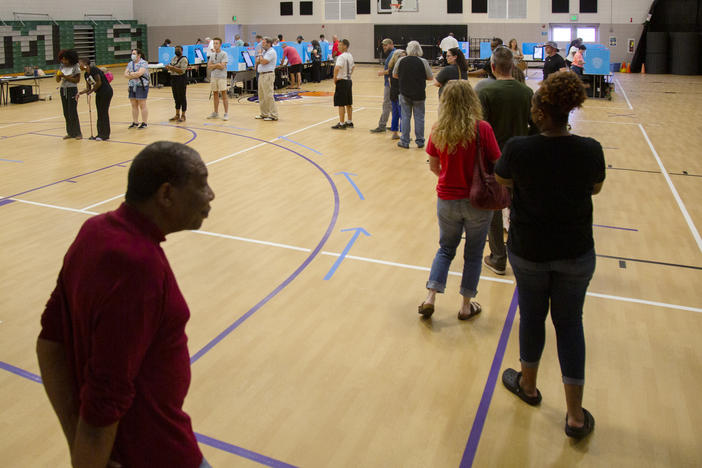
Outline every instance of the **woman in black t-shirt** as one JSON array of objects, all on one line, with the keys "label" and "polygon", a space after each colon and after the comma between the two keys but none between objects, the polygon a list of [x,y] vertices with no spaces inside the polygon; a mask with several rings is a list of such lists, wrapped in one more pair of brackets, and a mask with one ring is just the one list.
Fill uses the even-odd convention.
[{"label": "woman in black t-shirt", "polygon": [[113,96],[113,90],[103,71],[98,67],[91,65],[88,58],[83,57],[79,59],[79,64],[81,69],[84,73],[84,77],[87,85],[85,89],[76,95],[76,101],[81,94],[94,94],[97,111],[97,137],[91,138],[100,141],[109,140],[111,131],[109,116],[109,108],[111,100]]},{"label": "woman in black t-shirt", "polygon": [[545,341],[545,321],[550,307],[557,338],[557,346],[567,405],[565,433],[570,437],[583,438],[594,429],[594,417],[582,407],[585,366],[585,344],[582,320],[582,312],[587,288],[595,268],[595,255],[592,231],[592,196],[601,190],[606,174],[602,147],[596,140],[569,134],[567,127],[568,113],[583,103],[586,97],[584,86],[573,72],[556,72],[544,81],[532,100],[532,120],[541,131],[539,135],[512,138],[507,142],[495,170],[497,181],[513,189],[508,244],[508,254],[516,279],[519,299],[520,325],[519,329],[521,372],[511,369],[505,370],[502,379],[505,386],[528,404],[537,405],[542,399],[536,385],[538,367]]},{"label": "woman in black t-shirt", "polygon": [[468,78],[468,67],[463,52],[458,48],[450,48],[446,54],[446,58],[449,65],[441,69],[434,79],[433,84],[439,88],[439,97],[441,97],[442,91],[447,82],[451,80],[466,79]]}]

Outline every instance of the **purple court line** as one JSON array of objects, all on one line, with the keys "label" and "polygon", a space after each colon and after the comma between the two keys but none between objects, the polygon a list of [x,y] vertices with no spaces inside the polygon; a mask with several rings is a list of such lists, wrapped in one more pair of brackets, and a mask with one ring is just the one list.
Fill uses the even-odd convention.
[{"label": "purple court line", "polygon": [[316,247],[297,269],[279,285],[265,297],[214,338],[191,357],[191,364],[193,364],[208,352],[221,341],[274,297],[296,278],[312,261],[319,253],[331,235],[338,218],[340,202],[337,188],[331,177],[322,167],[312,160],[301,154],[287,147],[268,141],[254,137],[221,130],[209,129],[201,129],[212,132],[228,134],[245,138],[276,146],[282,149],[290,152],[307,161],[319,170],[327,180],[331,187],[334,197],[334,211],[328,227],[324,235]]},{"label": "purple court line", "polygon": [[314,149],[304,145],[300,143],[288,138],[284,136],[281,136],[277,138],[279,138],[300,146],[316,153],[320,155],[322,155],[322,153]]},{"label": "purple court line", "polygon": [[[133,142],[121,141],[109,139],[107,142],[124,144],[128,144],[142,146],[146,146],[146,144],[142,143]],[[55,135],[36,132],[29,132],[29,134],[41,136],[60,138],[64,137],[60,135]],[[86,138],[84,139],[87,141],[92,141]],[[98,143],[102,143],[100,142],[95,142]]]},{"label": "purple court line", "polygon": [[0,360],[0,368],[24,378],[33,381],[37,383],[42,383],[42,380],[40,376],[30,372],[17,367],[11,365]]},{"label": "purple court line", "polygon": [[613,229],[620,230],[629,231],[638,232],[638,229],[628,228],[611,226],[605,225],[593,224],[593,226],[597,227]]},{"label": "purple court line", "polygon": [[295,468],[295,466],[274,459],[251,451],[201,434],[195,432],[196,439],[201,443],[229,453],[234,454],[266,466],[277,468]]},{"label": "purple court line", "polygon": [[[9,198],[13,198],[46,188],[55,185],[88,175],[103,171],[115,167],[124,167],[124,164],[129,163],[133,158],[130,159],[81,174],[54,182],[5,197],[0,198],[0,206],[8,204],[12,202]],[[197,138],[197,133],[191,129],[183,127],[175,127],[178,128],[182,128],[189,131],[193,134],[193,137],[183,144],[189,144]],[[125,143],[141,145],[142,146],[146,146],[146,144],[142,144],[130,142],[125,142]],[[56,135],[47,135],[51,137]]]},{"label": "purple court line", "polygon": [[0,161],[6,162],[19,163],[23,163],[23,161],[17,160],[8,159],[0,158]]},{"label": "purple court line", "polygon": [[[238,456],[260,463],[260,464],[276,468],[294,468],[294,466],[237,446],[197,433],[195,433],[196,439],[201,443]],[[41,376],[11,365],[0,360],[0,368],[14,374],[37,383],[43,383]]]},{"label": "purple court line", "polygon": [[513,296],[495,353],[491,367],[477,411],[460,465],[461,468],[468,468],[472,466],[478,447],[482,432],[501,367],[518,305],[518,292],[516,287]]}]

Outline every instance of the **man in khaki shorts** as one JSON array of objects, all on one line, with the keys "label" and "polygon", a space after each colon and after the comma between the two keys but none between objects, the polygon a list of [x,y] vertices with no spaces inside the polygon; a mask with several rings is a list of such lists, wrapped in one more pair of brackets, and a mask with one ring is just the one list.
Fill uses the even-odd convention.
[{"label": "man in khaki shorts", "polygon": [[211,89],[214,99],[214,112],[206,118],[213,119],[220,117],[218,115],[220,95],[223,102],[224,109],[223,120],[228,120],[227,76],[227,68],[228,56],[226,52],[221,51],[221,46],[222,40],[216,36],[213,40],[214,51],[210,55],[207,67],[211,72],[210,79]]}]

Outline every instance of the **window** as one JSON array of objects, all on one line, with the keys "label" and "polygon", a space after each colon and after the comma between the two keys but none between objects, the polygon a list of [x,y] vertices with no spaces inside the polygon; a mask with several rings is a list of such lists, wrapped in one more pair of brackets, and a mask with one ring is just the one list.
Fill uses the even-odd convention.
[{"label": "window", "polygon": [[300,15],[313,15],[313,2],[311,1],[300,1]]},{"label": "window", "polygon": [[280,2],[280,15],[283,16],[292,16],[293,14],[293,4],[292,0],[287,2]]},{"label": "window", "polygon": [[463,13],[463,0],[447,0],[447,13],[450,14],[458,14]]},{"label": "window", "polygon": [[593,43],[597,42],[597,28],[593,27],[586,26],[582,27],[578,26],[576,32],[576,38],[582,38],[584,42],[589,43]]},{"label": "window", "polygon": [[527,9],[526,4],[526,0],[488,0],[488,18],[526,18],[526,13]]},{"label": "window", "polygon": [[487,0],[472,0],[472,13],[487,13],[488,11],[488,5]]},{"label": "window", "polygon": [[599,25],[595,24],[550,24],[550,40],[557,42],[561,46],[561,52],[568,53],[567,48],[568,44],[573,40],[577,38],[582,38],[585,43],[597,43],[599,40],[599,35],[598,33]]},{"label": "window", "polygon": [[352,20],[356,18],[356,6],[357,8],[356,0],[325,0],[325,19],[330,20]]},{"label": "window", "polygon": [[569,13],[569,0],[552,0],[552,13]]},{"label": "window", "polygon": [[580,13],[597,13],[597,0],[580,0]]},{"label": "window", "polygon": [[567,42],[569,43],[572,39],[572,29],[569,27],[560,27],[556,26],[552,28],[551,40],[557,42]]},{"label": "window", "polygon": [[356,14],[371,14],[371,0],[357,0],[356,5]]}]

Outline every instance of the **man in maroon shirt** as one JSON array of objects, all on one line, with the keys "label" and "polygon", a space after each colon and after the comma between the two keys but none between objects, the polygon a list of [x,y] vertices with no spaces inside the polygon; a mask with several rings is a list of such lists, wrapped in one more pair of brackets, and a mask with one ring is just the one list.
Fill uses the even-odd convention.
[{"label": "man in maroon shirt", "polygon": [[189,310],[160,244],[167,234],[187,229],[198,229],[208,214],[214,194],[207,182],[208,171],[196,150],[178,143],[156,142],[143,149],[133,161],[129,171],[126,201],[116,210],[86,220],[66,255],[56,285],[42,316],[42,328],[37,345],[39,364],[46,391],[68,441],[73,466],[174,467],[209,467],[198,447],[189,416],[181,409],[190,381],[190,367],[185,326],[189,317]]}]

